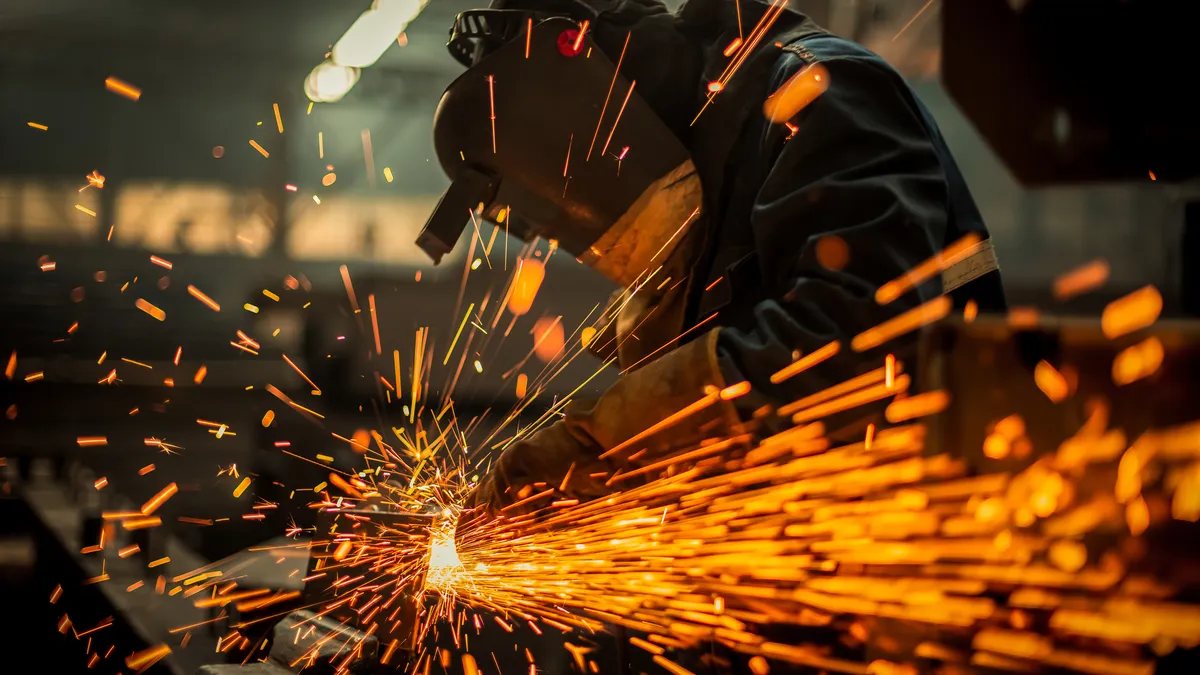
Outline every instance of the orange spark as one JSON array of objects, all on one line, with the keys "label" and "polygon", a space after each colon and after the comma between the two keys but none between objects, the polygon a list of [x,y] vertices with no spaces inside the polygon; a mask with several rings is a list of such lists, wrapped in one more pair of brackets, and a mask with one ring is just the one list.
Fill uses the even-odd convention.
[{"label": "orange spark", "polygon": [[179,522],[204,526],[209,526],[213,525],[213,521],[210,519],[201,519],[181,516],[177,518]]},{"label": "orange spark", "polygon": [[828,71],[818,63],[806,67],[795,74],[764,101],[763,110],[764,114],[771,123],[781,124],[789,121],[826,91],[829,85]]},{"label": "orange spark", "polygon": [[246,490],[251,484],[251,480],[249,477],[245,477],[233,491],[233,496],[238,499]]},{"label": "orange spark", "polygon": [[616,129],[620,121],[624,111],[636,85],[636,80],[632,80],[628,91],[614,121],[605,144],[602,149],[601,155],[605,154],[611,142]]},{"label": "orange spark", "polygon": [[952,300],[947,296],[940,296],[860,334],[853,338],[851,346],[857,353],[879,346],[892,339],[945,317],[952,307]]},{"label": "orange spark", "polygon": [[922,16],[927,9],[933,4],[934,0],[928,0],[915,15],[893,36],[892,40],[893,42],[897,39]]},{"label": "orange spark", "polygon": [[653,661],[662,667],[673,675],[695,675],[691,671],[679,665],[660,655],[653,656]]},{"label": "orange spark", "polygon": [[105,81],[105,85],[108,90],[131,100],[136,101],[140,99],[141,94],[141,90],[115,77],[110,76]]},{"label": "orange spark", "polygon": [[401,377],[400,355],[398,350],[393,350],[393,356],[394,374],[396,382],[394,390],[396,391],[397,397],[399,397],[401,393],[400,388],[402,384]]},{"label": "orange spark", "polygon": [[341,265],[339,269],[351,306],[356,314],[360,311],[349,273],[346,265]]},{"label": "orange spark", "polygon": [[1103,311],[1101,319],[1102,331],[1106,337],[1113,339],[1152,325],[1158,318],[1163,308],[1163,298],[1157,289],[1151,285],[1129,294],[1108,304]]},{"label": "orange spark", "polygon": [[493,154],[496,154],[497,150],[496,135],[494,93],[494,75],[489,75],[488,77],[490,108],[490,116],[492,136]]},{"label": "orange spark", "polygon": [[545,278],[545,266],[541,261],[531,258],[519,260],[517,269],[514,274],[513,288],[507,304],[507,310],[516,316],[522,316],[529,311]]},{"label": "orange spark", "polygon": [[964,307],[963,318],[965,323],[970,323],[974,321],[978,314],[978,305],[975,300],[969,300]]},{"label": "orange spark", "polygon": [[375,297],[373,293],[368,296],[368,301],[370,316],[372,324],[376,354],[381,354],[381,345],[379,329],[375,303]]},{"label": "orange spark", "polygon": [[285,354],[282,354],[282,358],[311,386],[314,391],[320,392],[320,388]]},{"label": "orange spark", "polygon": [[260,349],[260,344],[241,330],[237,330],[236,333],[240,341],[252,349]]},{"label": "orange spark", "polygon": [[1065,399],[1069,393],[1069,386],[1065,377],[1049,363],[1043,360],[1036,365],[1034,375],[1035,382],[1040,390],[1052,401],[1056,403]]},{"label": "orange spark", "polygon": [[770,381],[774,384],[778,384],[838,354],[840,350],[840,343],[835,341],[797,360],[770,376]]},{"label": "orange spark", "polygon": [[901,276],[884,284],[876,291],[875,298],[878,304],[887,304],[899,298],[912,289],[972,254],[982,241],[978,234],[970,233],[928,259],[920,263]]},{"label": "orange spark", "polygon": [[165,643],[136,653],[126,658],[125,662],[127,666],[135,671],[143,671],[173,652]]},{"label": "orange spark", "polygon": [[155,306],[142,298],[138,298],[135,304],[137,307],[150,316],[160,321],[164,321],[166,316],[165,311]]},{"label": "orange spark", "polygon": [[1040,314],[1036,308],[1030,307],[1014,307],[1009,310],[1008,317],[1008,323],[1015,328],[1035,328],[1040,320]]},{"label": "orange spark", "polygon": [[447,365],[450,357],[453,352],[459,338],[468,320],[471,316],[474,307],[474,303],[470,303],[467,310],[464,315],[459,327],[452,341],[444,359],[443,365]]},{"label": "orange spark", "polygon": [[950,402],[950,395],[941,389],[894,401],[885,409],[885,416],[888,422],[897,423],[941,412],[947,408]]},{"label": "orange spark", "polygon": [[719,391],[719,397],[723,400],[732,400],[750,393],[751,386],[748,380],[725,387]]},{"label": "orange spark", "polygon": [[364,156],[367,180],[370,187],[375,188],[376,184],[375,167],[371,137],[369,129],[364,129],[361,133],[361,138]]},{"label": "orange spark", "polygon": [[1053,291],[1055,299],[1061,301],[1095,289],[1103,285],[1108,279],[1110,272],[1109,264],[1103,260],[1095,260],[1061,275],[1054,280]]},{"label": "orange spark", "polygon": [[[570,134],[568,147],[566,155],[566,159],[564,164],[563,177],[568,177],[569,167],[571,152],[573,145],[573,134]],[[485,253],[486,256],[486,250]]]},{"label": "orange spark", "polygon": [[599,117],[591,144],[585,161],[590,161],[590,157],[593,151],[600,129],[602,123],[605,116],[612,92],[615,86],[615,82],[622,66],[624,56],[630,40],[631,32],[627,34],[622,50],[615,67],[613,76]]},{"label": "orange spark", "polygon": [[1115,357],[1112,367],[1112,381],[1119,386],[1126,385],[1154,374],[1161,367],[1165,354],[1164,346],[1158,338],[1152,336],[1146,340],[1131,346],[1123,350]]},{"label": "orange spark", "polygon": [[164,503],[178,492],[178,487],[173,481],[144,503],[141,509],[141,513],[146,516],[150,515],[160,507]]},{"label": "orange spark", "polygon": [[132,518],[121,521],[123,528],[127,530],[133,530],[144,529],[157,526],[161,524],[161,519],[156,516],[141,518]]},{"label": "orange spark", "polygon": [[565,332],[562,324],[561,317],[542,317],[535,323],[532,332],[535,337],[534,351],[538,358],[544,362],[551,362],[562,350],[565,343]]},{"label": "orange spark", "polygon": [[[751,53],[754,53],[758,44],[782,13],[787,4],[787,0],[774,0],[752,30],[746,45],[727,66],[717,81],[721,82],[723,87],[730,81]],[[692,126],[718,95],[714,93],[708,96],[704,105],[691,122]],[[743,32],[741,28],[741,14],[738,10],[739,36]]]}]

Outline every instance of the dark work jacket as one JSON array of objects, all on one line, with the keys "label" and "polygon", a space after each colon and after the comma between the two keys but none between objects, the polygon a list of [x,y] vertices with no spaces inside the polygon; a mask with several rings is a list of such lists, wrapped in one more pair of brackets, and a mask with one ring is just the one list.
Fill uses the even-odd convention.
[{"label": "dark work jacket", "polygon": [[[471,502],[510,508],[521,488],[540,482],[558,485],[565,496],[588,500],[630,485],[629,476],[648,477],[643,469],[678,449],[694,447],[708,437],[740,437],[738,423],[762,418],[768,433],[790,426],[791,419],[753,413],[801,399],[881,365],[890,352],[912,373],[915,341],[913,333],[861,354],[851,350],[852,337],[943,293],[939,277],[886,305],[877,304],[874,294],[882,285],[905,274],[969,232],[987,233],[970,195],[933,122],[903,80],[887,63],[854,43],[826,34],[801,15],[786,11],[690,129],[687,142],[704,189],[704,214],[669,262],[668,278],[688,277],[683,302],[670,284],[639,292],[644,304],[628,303],[635,340],[594,337],[591,346],[615,346],[624,374],[596,399],[572,400],[562,419],[505,448]],[[747,35],[768,7],[758,0],[692,0],[679,11],[680,29],[703,48],[706,68],[699,83],[716,80],[731,60],[721,53],[739,33],[734,7],[740,5]],[[829,71],[830,87],[786,125],[770,123],[762,112],[763,101],[797,72],[817,60]],[[960,308],[973,298],[982,313],[1005,308],[999,274],[990,272],[952,294]],[[660,424],[702,397],[711,387],[750,382],[750,393],[692,413],[687,424]],[[770,377],[794,361],[794,352],[809,354],[835,341],[841,344],[840,354],[777,385]],[[833,235],[844,241],[850,254],[844,267],[831,271],[817,262],[815,249],[822,237]],[[841,420],[825,419],[828,437],[839,441]],[[862,424],[859,418],[876,410],[855,410],[846,427]],[[614,488],[618,470],[627,476]]]},{"label": "dark work jacket", "polygon": [[[471,502],[512,506],[514,488],[541,481],[568,486],[563,496],[590,499],[611,492],[603,476],[615,476],[616,459],[605,465],[602,452],[649,426],[629,419],[655,423],[696,400],[706,359],[696,345],[711,339],[710,327],[716,326],[716,358],[725,384],[749,381],[752,392],[735,400],[744,419],[762,406],[780,406],[882,365],[887,352],[909,357],[914,336],[892,341],[880,349],[858,354],[849,348],[852,337],[943,293],[939,277],[884,306],[874,301],[876,291],[972,231],[986,238],[987,230],[933,120],[898,73],[863,47],[823,32],[804,17],[787,11],[695,122],[686,138],[705,191],[705,214],[700,221],[698,257],[688,255],[688,294],[681,333],[672,314],[650,313],[651,321],[671,322],[666,331],[639,327],[638,333],[688,337],[696,341],[664,355],[627,374],[596,402],[569,406],[564,419],[507,448]],[[704,48],[707,67],[697,89],[718,78],[730,60],[721,53],[740,32],[732,8],[741,4],[743,28],[748,35],[768,6],[757,0],[690,0],[680,11],[681,26]],[[762,102],[797,72],[817,60],[829,71],[830,87],[790,121],[797,131],[765,119]],[[981,277],[951,294],[959,309],[973,298],[980,312],[1002,311],[1006,305],[998,271]],[[778,385],[770,377],[793,361],[793,352],[811,353],[834,341],[842,342],[841,354]],[[847,244],[850,258],[841,270],[826,269],[816,260],[817,241],[834,234]],[[633,649],[631,672],[650,670],[649,655]],[[671,657],[699,674],[710,671],[678,654]],[[768,416],[768,428],[787,426],[790,421]],[[813,628],[804,626],[804,640],[812,639]],[[796,635],[772,638],[797,643]],[[663,433],[681,433],[679,424]]]},{"label": "dark work jacket", "polygon": [[[691,147],[704,182],[707,214],[703,255],[690,288],[684,329],[703,321],[722,327],[717,348],[725,382],[750,381],[753,393],[738,400],[742,413],[795,400],[881,365],[886,352],[913,357],[915,334],[892,342],[875,351],[856,355],[848,345],[855,335],[943,293],[939,276],[883,307],[874,300],[875,291],[970,232],[987,239],[988,231],[934,120],[902,77],[880,57],[853,42],[826,33],[800,15],[785,11],[772,30],[693,127]],[[762,112],[763,101],[803,68],[818,61],[828,70],[830,87],[786,125],[771,123]],[[687,13],[710,0],[693,0],[681,13],[710,44],[705,77],[714,81],[728,61],[719,51],[738,35],[736,25],[713,23]],[[1005,298],[998,270],[985,275],[950,293],[958,310],[974,299],[980,312],[1004,312]],[[810,353],[836,340],[842,342],[841,354],[778,385],[769,377],[793,361],[794,352]],[[815,250],[822,236],[836,235],[849,246],[849,262],[836,272],[818,263]],[[742,2],[745,29],[756,24],[767,5],[751,0]]]}]

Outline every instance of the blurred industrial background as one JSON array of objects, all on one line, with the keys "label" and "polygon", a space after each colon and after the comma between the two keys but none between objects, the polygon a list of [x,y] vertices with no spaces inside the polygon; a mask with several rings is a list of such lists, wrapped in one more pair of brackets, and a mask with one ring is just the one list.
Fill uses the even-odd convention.
[{"label": "blurred industrial background", "polygon": [[[134,600],[119,564],[79,553],[96,535],[95,514],[137,508],[172,480],[180,491],[157,512],[164,524],[143,547],[144,560],[172,559],[160,569],[169,589],[173,577],[283,533],[243,518],[251,502],[230,497],[243,475],[297,484],[275,450],[279,439],[320,452],[346,451],[329,433],[399,425],[399,407],[380,408],[395,349],[410,368],[416,331],[431,326],[438,362],[460,319],[463,274],[480,253],[469,228],[453,256],[434,269],[412,242],[446,183],[433,155],[430,126],[439,95],[460,70],[444,48],[454,14],[482,2],[442,0],[400,2],[413,16],[378,60],[355,76],[335,66],[317,68],[369,4],[368,0],[147,1],[0,0],[0,364],[11,364],[0,384],[0,454],[9,473],[0,538],[6,605],[28,607],[28,615],[6,610],[0,645],[30,645],[30,659],[55,672],[76,672],[94,651],[84,633],[109,618],[135,642],[181,641],[167,629],[205,621],[205,616],[176,616],[160,595]],[[1128,181],[1025,188],[942,86],[942,2],[918,0],[795,0],[820,23],[877,51],[909,75],[940,124],[988,223],[1013,303],[1084,313],[1147,283],[1162,289],[1168,316],[1184,314],[1195,273],[1184,254],[1186,205],[1200,189],[1156,179],[1153,166]],[[501,416],[517,403],[514,370],[534,346],[536,319],[563,315],[562,325],[575,326],[611,291],[600,277],[561,255],[551,259],[537,304],[502,345],[493,344],[479,373],[469,358],[455,389],[455,414],[462,424],[487,413]],[[1068,307],[1055,304],[1049,291],[1056,274],[1099,257],[1111,266],[1108,286]],[[213,659],[219,636],[198,627],[189,637],[198,648],[177,651],[158,666],[184,674]],[[600,363],[583,355],[545,387],[546,404],[590,377]],[[319,430],[264,389],[269,383],[322,413],[328,428]],[[66,629],[51,593],[58,583],[84,607]],[[489,266],[521,249],[501,231],[492,243]],[[111,76],[137,87],[137,101],[105,89]],[[378,354],[364,312],[370,296],[383,345]],[[1027,122],[1063,135],[1071,119],[1033,119]],[[167,314],[162,322],[134,304],[139,297]],[[280,422],[266,434],[260,420],[270,408]],[[605,372],[582,391],[597,391],[613,377]],[[454,375],[453,364],[431,386],[444,388]],[[222,308],[216,313],[187,288],[193,287]],[[480,250],[498,224],[482,223]],[[535,378],[542,365],[536,357],[521,372]],[[322,389],[314,398],[300,370]],[[79,585],[106,574],[113,581]]]}]

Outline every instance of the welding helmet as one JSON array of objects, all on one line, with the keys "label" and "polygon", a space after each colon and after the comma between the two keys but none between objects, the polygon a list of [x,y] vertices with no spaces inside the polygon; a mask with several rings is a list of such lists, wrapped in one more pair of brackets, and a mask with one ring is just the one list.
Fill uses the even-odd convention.
[{"label": "welding helmet", "polygon": [[[596,43],[597,25],[605,25],[607,12],[647,7],[660,22],[674,20],[657,0],[580,1],[568,0],[513,0],[458,15],[451,32],[449,50],[468,70],[447,87],[436,112],[433,131],[436,153],[451,183],[416,242],[436,262],[452,248],[474,213],[504,224],[510,233],[528,241],[542,236],[620,285],[629,285],[637,275],[669,256],[683,224],[698,214],[702,201],[700,181],[687,149],[665,120],[639,93],[638,71],[623,61],[625,46],[600,49]],[[627,15],[616,26],[624,43],[640,38]],[[649,70],[653,96],[667,84],[654,81],[658,73]],[[537,6],[539,10],[513,9],[513,5]],[[604,27],[613,35],[613,23]]]}]

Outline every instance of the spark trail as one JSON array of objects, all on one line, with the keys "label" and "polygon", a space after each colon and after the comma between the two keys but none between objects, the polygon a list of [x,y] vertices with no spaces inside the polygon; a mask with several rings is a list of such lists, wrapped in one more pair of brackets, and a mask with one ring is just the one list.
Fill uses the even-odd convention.
[{"label": "spark trail", "polygon": [[[1148,432],[1129,443],[1119,430],[1106,429],[1100,412],[1077,435],[1018,472],[984,471],[971,475],[965,462],[946,454],[926,456],[922,424],[881,431],[872,442],[822,449],[824,439],[803,427],[775,436],[742,457],[720,458],[592,503],[544,509],[515,519],[482,522],[460,539],[456,575],[444,575],[442,592],[510,619],[543,621],[593,630],[604,624],[618,624],[648,636],[635,644],[678,648],[713,641],[745,654],[841,673],[915,673],[914,662],[931,659],[951,665],[1020,670],[1043,666],[1087,673],[1151,673],[1157,657],[1200,641],[1200,606],[1172,599],[1195,591],[1195,581],[1156,575],[1139,562],[1156,529],[1169,527],[1172,519],[1197,520],[1200,423]],[[759,635],[763,626],[796,626],[797,643],[780,644]],[[870,648],[877,658],[861,660],[833,654],[838,643]],[[780,460],[761,464],[755,458],[780,454]],[[1150,477],[1169,476],[1150,490]]]}]

